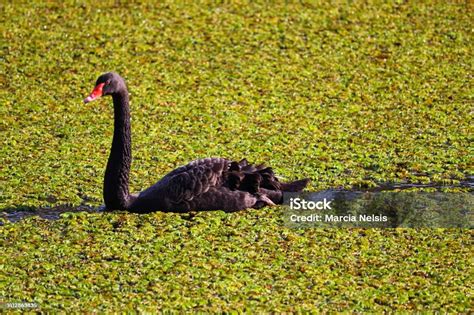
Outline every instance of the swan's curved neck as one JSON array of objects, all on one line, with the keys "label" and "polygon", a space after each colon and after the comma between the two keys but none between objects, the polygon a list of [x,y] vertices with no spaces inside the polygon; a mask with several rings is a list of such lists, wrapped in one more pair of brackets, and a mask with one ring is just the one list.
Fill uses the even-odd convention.
[{"label": "swan's curved neck", "polygon": [[111,150],[108,161],[105,174],[103,195],[105,203],[107,209],[112,210],[127,210],[130,204],[130,198],[128,185],[129,183],[129,175],[132,157],[131,152],[131,136],[130,115],[128,91],[125,89],[120,92],[113,94],[114,114],[114,132]]}]

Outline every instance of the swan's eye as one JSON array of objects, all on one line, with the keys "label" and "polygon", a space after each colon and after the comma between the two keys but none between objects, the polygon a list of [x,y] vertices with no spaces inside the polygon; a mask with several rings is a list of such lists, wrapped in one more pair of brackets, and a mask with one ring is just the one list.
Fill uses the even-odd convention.
[{"label": "swan's eye", "polygon": [[110,84],[111,80],[107,80],[105,84],[107,86]]}]

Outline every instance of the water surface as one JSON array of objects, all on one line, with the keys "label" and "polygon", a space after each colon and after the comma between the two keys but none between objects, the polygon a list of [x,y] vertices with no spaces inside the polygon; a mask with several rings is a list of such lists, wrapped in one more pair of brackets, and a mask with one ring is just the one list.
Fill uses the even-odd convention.
[{"label": "water surface", "polygon": [[[453,188],[467,188],[469,192],[474,191],[474,176],[468,176],[465,180],[456,185],[423,184],[403,183],[382,183],[376,187],[365,189],[355,189],[351,190],[333,189],[325,190],[317,192],[312,192],[313,197],[320,196],[339,200],[340,204],[344,201],[350,201],[360,197],[361,195],[369,193],[378,192],[413,189],[433,188],[439,190]],[[60,205],[49,207],[36,208],[28,207],[21,207],[5,209],[0,210],[0,217],[6,218],[9,222],[16,222],[24,218],[34,216],[38,216],[44,219],[53,220],[60,219],[61,214],[71,212],[104,212],[104,206],[96,207],[84,204],[78,205]]]}]

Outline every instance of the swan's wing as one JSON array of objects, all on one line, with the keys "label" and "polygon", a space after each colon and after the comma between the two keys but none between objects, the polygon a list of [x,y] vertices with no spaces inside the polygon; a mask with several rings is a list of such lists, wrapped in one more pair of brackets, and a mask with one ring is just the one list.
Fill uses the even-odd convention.
[{"label": "swan's wing", "polygon": [[246,159],[237,162],[220,158],[208,158],[194,161],[185,166],[179,168],[166,175],[164,179],[167,181],[166,195],[168,200],[173,203],[177,204],[190,201],[199,196],[207,192],[211,188],[224,186],[231,190],[238,190],[254,194],[259,192],[261,188],[277,191],[281,189],[281,184],[276,177],[271,168],[264,165],[253,165],[248,163]]},{"label": "swan's wing", "polygon": [[186,165],[176,169],[165,176],[163,179],[167,181],[166,190],[166,197],[171,203],[178,204],[189,201],[206,192],[213,187],[220,186],[224,183],[225,179],[224,175],[227,171],[231,162],[229,160],[222,158],[207,158],[194,161]]},{"label": "swan's wing", "polygon": [[[281,203],[282,191],[301,191],[306,185],[308,180],[302,180],[290,183],[280,183],[274,174],[271,168],[263,165],[251,165],[245,159],[237,162],[221,158],[206,158],[191,162],[170,172],[154,185],[140,193],[131,207],[135,210],[140,211],[160,209],[166,211],[187,211],[193,209],[242,209],[253,205],[246,204],[250,196],[261,198],[268,197],[274,203]],[[233,204],[228,206],[229,202]]]}]

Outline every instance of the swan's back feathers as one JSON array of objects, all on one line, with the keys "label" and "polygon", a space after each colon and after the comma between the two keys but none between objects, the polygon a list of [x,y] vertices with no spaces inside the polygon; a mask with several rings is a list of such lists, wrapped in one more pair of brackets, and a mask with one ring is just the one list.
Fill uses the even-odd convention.
[{"label": "swan's back feathers", "polygon": [[214,173],[218,174],[222,173],[222,171],[228,167],[229,160],[222,158],[207,158],[203,159],[194,160],[186,165],[179,167],[167,174],[164,178],[172,177],[181,173],[188,172],[194,168],[203,168],[212,170]]},{"label": "swan's back feathers", "polygon": [[194,161],[185,166],[179,168],[166,175],[164,179],[169,178],[170,181],[167,187],[167,195],[171,203],[180,203],[190,201],[197,196],[204,194],[212,187],[220,186],[222,182],[222,175],[225,169],[227,169],[229,163],[226,159],[218,158],[208,158]]}]

